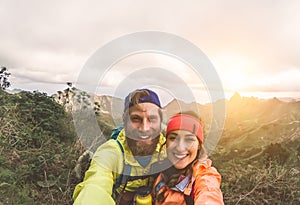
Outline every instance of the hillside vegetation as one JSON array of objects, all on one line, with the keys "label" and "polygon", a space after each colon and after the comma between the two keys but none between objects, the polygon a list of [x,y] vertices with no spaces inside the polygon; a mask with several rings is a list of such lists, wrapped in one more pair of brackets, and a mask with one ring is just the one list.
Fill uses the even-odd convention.
[{"label": "hillside vegetation", "polygon": [[217,148],[212,156],[215,165],[221,173],[223,178],[222,188],[225,200],[229,204],[300,204],[300,102],[283,102],[275,98],[267,100],[262,100],[255,98],[246,98],[235,94],[227,103],[225,127]]},{"label": "hillside vegetation", "polygon": [[[75,131],[73,121],[76,113],[82,117],[85,113],[79,111],[89,105],[93,108],[99,126],[103,132],[105,139],[109,136],[111,129],[121,123],[122,100],[107,96],[96,96],[94,101],[90,95],[72,88],[68,88],[54,96],[50,97],[43,93],[35,92],[23,92],[16,94],[9,94],[0,90],[0,182],[0,205],[5,204],[72,204],[71,195],[76,184],[82,180],[83,174],[88,165],[89,156],[99,143],[84,148],[77,137],[81,137]],[[244,98],[237,94],[226,102],[226,118],[224,130],[218,145],[211,157],[215,166],[222,175],[222,188],[225,204],[300,204],[300,102],[282,102],[278,99],[262,100],[254,98]],[[211,104],[201,105],[195,103],[183,105],[180,101],[172,101],[165,108],[168,117],[180,106],[197,107],[201,112],[206,126],[210,126],[207,122],[211,117]],[[84,116],[87,122],[83,123],[80,135],[88,135],[83,128],[88,126],[88,116]],[[81,107],[76,107],[75,102],[79,102]],[[119,112],[112,115],[112,109]]]},{"label": "hillside vegetation", "polygon": [[43,93],[35,92],[23,92],[16,94],[8,94],[0,89],[0,191],[0,204],[70,204],[72,188],[77,182],[72,173],[77,158],[81,151],[80,147],[76,147],[76,137],[70,116],[66,113],[61,105],[57,104],[54,100]]}]

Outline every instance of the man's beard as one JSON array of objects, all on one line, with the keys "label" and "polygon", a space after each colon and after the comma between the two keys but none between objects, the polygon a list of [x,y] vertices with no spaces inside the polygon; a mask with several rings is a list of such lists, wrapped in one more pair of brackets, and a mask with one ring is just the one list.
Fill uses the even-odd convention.
[{"label": "man's beard", "polygon": [[149,144],[141,142],[142,141],[132,139],[128,137],[126,138],[127,142],[128,145],[134,157],[135,156],[145,156],[152,155],[154,152],[156,148],[159,141],[159,136],[155,137],[156,138],[151,139],[151,143]]}]

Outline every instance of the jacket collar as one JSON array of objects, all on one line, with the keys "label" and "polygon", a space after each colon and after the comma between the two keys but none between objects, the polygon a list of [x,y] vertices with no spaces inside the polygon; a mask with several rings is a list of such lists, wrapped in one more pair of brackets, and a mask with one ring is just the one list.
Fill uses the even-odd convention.
[{"label": "jacket collar", "polygon": [[175,185],[176,189],[181,192],[185,192],[184,191],[190,183],[191,181],[192,176],[190,174],[189,176],[185,176],[179,183]]},{"label": "jacket collar", "polygon": [[[125,164],[130,164],[133,166],[141,166],[134,157],[127,143],[125,134],[125,130],[123,129],[120,133],[118,137],[119,142],[122,144],[124,151],[124,156]],[[149,164],[145,167],[147,168],[151,164],[159,160],[158,158],[162,159],[166,158],[166,151],[164,148],[160,148],[164,145],[165,141],[165,138],[163,134],[161,133],[160,132],[159,141],[153,154]]]}]

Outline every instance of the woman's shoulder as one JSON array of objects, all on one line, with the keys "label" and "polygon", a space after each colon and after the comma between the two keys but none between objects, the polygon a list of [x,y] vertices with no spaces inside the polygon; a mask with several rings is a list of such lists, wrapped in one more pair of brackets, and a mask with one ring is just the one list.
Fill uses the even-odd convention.
[{"label": "woman's shoulder", "polygon": [[195,181],[195,186],[198,187],[218,187],[218,190],[221,182],[221,176],[220,174],[215,167],[212,166],[212,161],[209,159],[205,159],[207,160],[200,160],[194,164],[193,169],[193,178]]},{"label": "woman's shoulder", "polygon": [[216,168],[212,166],[212,162],[211,160],[207,158],[208,159],[201,159],[200,161],[200,159],[196,161],[193,165],[193,174],[194,176],[197,175],[215,174],[219,175],[219,174]]},{"label": "woman's shoulder", "polygon": [[206,169],[211,167],[212,165],[212,161],[210,159],[206,158],[204,159],[199,159],[194,162],[193,167],[193,168],[200,169]]}]

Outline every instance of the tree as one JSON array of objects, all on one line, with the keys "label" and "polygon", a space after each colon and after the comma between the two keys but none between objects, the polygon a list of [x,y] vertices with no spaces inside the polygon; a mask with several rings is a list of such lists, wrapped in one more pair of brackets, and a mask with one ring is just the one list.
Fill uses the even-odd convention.
[{"label": "tree", "polygon": [[10,87],[11,83],[8,80],[9,77],[11,73],[9,73],[6,67],[1,67],[0,74],[0,89],[4,90],[9,87]]}]

